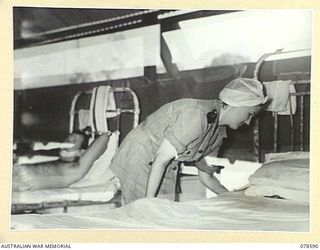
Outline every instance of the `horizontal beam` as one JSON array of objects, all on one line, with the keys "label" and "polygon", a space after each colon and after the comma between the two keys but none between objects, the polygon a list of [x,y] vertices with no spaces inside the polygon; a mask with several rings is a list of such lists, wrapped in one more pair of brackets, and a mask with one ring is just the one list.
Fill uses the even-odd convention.
[{"label": "horizontal beam", "polygon": [[[75,26],[62,28],[55,31],[43,32],[36,35],[31,38],[25,39],[20,38],[14,40],[14,49],[37,46],[71,40],[105,34],[113,33],[157,24],[161,24],[162,28],[162,32],[178,29],[179,27],[178,22],[186,20],[234,12],[237,10],[203,10],[187,12],[180,12],[177,10],[150,10],[146,11],[143,11],[139,14],[110,19],[103,21],[77,25]],[[165,13],[169,13],[167,18]],[[176,12],[178,15],[171,14]],[[158,18],[162,16],[162,18]]]}]

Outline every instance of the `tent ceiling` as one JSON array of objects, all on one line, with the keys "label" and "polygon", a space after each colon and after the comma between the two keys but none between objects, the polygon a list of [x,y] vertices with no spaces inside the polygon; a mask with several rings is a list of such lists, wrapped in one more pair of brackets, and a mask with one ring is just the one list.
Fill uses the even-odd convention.
[{"label": "tent ceiling", "polygon": [[[158,18],[160,14],[172,13],[176,10],[157,10],[135,9],[92,9],[70,8],[15,7],[13,10],[14,26],[14,36],[15,48],[20,48],[65,40],[88,36],[114,32],[131,28],[140,27],[162,22]],[[220,10],[214,11],[187,11],[184,13],[168,18],[163,22],[165,29],[170,29],[170,26],[174,27],[179,20],[226,13],[234,11]]]}]

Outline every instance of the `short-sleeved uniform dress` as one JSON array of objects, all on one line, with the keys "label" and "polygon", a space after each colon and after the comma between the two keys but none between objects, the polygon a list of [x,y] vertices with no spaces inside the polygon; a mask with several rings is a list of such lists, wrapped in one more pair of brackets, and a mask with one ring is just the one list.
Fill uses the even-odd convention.
[{"label": "short-sleeved uniform dress", "polygon": [[[121,144],[113,159],[110,167],[113,173],[120,179],[123,202],[125,204],[145,197],[148,178],[151,166],[158,148],[165,138],[172,144],[178,153],[176,158],[169,164],[167,168],[159,189],[158,194],[172,194],[172,198],[174,197],[176,180],[177,176],[179,162],[189,162],[200,161],[202,158],[210,153],[216,155],[222,143],[223,138],[226,137],[226,130],[225,126],[218,126],[218,119],[221,105],[218,100],[213,100],[191,99],[182,99],[166,104],[149,116],[138,126],[129,133]],[[209,115],[214,113],[213,120]],[[206,168],[200,170],[208,172]]]}]

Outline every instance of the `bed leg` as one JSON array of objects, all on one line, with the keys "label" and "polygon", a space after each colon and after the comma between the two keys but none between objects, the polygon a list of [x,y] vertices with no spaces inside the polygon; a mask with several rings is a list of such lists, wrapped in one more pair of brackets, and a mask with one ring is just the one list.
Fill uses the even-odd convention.
[{"label": "bed leg", "polygon": [[254,156],[257,162],[260,162],[261,160],[260,143],[259,125],[259,120],[258,118],[254,120],[253,135],[253,146]]}]

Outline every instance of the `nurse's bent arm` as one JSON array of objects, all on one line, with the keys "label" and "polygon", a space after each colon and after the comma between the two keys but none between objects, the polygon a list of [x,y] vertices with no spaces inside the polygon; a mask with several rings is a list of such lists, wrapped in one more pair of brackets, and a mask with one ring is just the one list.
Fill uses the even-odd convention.
[{"label": "nurse's bent arm", "polygon": [[208,188],[212,191],[217,194],[221,194],[229,191],[219,182],[219,180],[212,174],[208,174],[207,172],[201,171],[199,168],[198,172],[199,174],[199,178],[202,183]]},{"label": "nurse's bent arm", "polygon": [[157,152],[154,160],[151,167],[149,175],[147,184],[146,197],[150,198],[155,197],[165,171],[169,163],[176,157],[177,153],[177,151],[167,139],[164,139],[159,148]]},{"label": "nurse's bent arm", "polygon": [[[203,184],[209,189],[218,195],[229,191],[230,190],[226,189],[214,175],[214,173],[216,170],[217,169],[213,169],[213,172],[209,173],[202,170],[198,168],[198,172],[199,178],[202,184]],[[219,152],[220,147],[222,144],[222,139],[220,142],[220,145],[213,150],[210,155],[213,156],[217,157]],[[203,159],[202,157],[201,161],[203,164],[208,165],[204,157]],[[213,168],[214,168],[214,166],[210,167]]]}]

